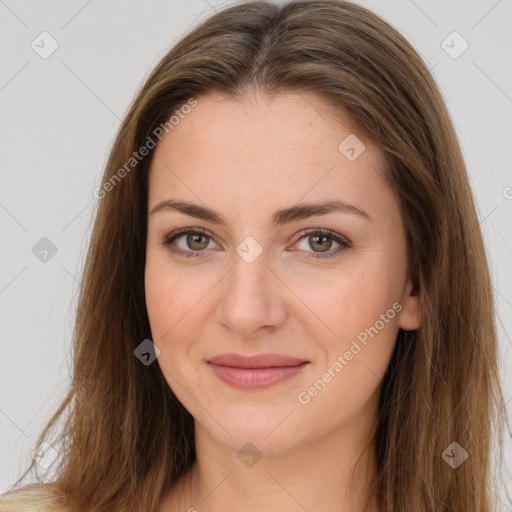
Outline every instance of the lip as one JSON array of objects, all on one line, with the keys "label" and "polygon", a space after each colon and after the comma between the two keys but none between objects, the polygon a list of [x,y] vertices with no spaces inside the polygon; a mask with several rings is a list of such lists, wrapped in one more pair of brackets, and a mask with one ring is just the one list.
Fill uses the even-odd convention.
[{"label": "lip", "polygon": [[230,386],[241,389],[264,389],[275,385],[291,378],[299,373],[310,362],[306,360],[277,354],[262,354],[251,356],[244,356],[240,354],[232,353],[224,354],[211,358],[207,362],[219,379]]},{"label": "lip", "polygon": [[254,368],[287,367],[296,366],[301,363],[310,362],[306,360],[292,357],[276,354],[259,354],[251,356],[246,356],[235,353],[227,353],[208,359],[208,362],[216,365],[243,368]]}]

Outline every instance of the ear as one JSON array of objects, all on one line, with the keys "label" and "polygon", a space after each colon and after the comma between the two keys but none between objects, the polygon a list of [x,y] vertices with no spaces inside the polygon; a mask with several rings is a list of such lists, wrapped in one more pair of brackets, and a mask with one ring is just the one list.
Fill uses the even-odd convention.
[{"label": "ear", "polygon": [[405,330],[413,330],[418,329],[421,325],[421,313],[419,303],[419,292],[415,287],[411,279],[409,278],[406,285],[401,303],[403,307],[399,318],[399,327]]}]

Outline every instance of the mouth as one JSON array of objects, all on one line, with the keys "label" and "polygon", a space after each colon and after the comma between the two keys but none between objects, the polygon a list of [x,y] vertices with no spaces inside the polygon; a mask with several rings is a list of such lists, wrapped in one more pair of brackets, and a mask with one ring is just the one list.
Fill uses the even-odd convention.
[{"label": "mouth", "polygon": [[252,356],[243,356],[239,354],[230,353],[217,356],[207,360],[208,365],[211,367],[215,375],[224,383],[239,389],[265,389],[287,380],[299,374],[310,362],[306,360],[275,354],[264,354]]}]

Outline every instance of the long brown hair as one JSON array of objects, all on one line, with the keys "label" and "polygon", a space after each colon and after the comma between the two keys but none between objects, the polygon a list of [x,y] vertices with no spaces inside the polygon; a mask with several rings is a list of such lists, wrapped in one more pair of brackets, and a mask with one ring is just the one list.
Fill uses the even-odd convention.
[{"label": "long brown hair", "polygon": [[[157,364],[143,365],[134,355],[134,349],[151,335],[145,304],[144,276],[147,217],[147,175],[152,153],[125,166],[160,125],[171,129],[169,117],[192,98],[200,103],[202,94],[214,90],[235,98],[255,85],[270,95],[282,92],[314,92],[332,106],[329,116],[344,112],[356,128],[385,154],[387,165],[385,176],[399,203],[407,234],[409,271],[420,295],[422,327],[414,331],[398,331],[395,349],[381,388],[376,456],[380,473],[375,484],[383,510],[390,512],[489,512],[493,510],[491,460],[494,425],[500,449],[505,415],[498,370],[495,313],[488,266],[472,191],[452,122],[434,79],[412,46],[391,25],[361,6],[338,0],[300,0],[280,5],[264,2],[240,3],[215,13],[177,43],[156,66],[139,91],[119,129],[108,160],[81,287],[75,327],[73,381],[69,393],[39,438],[38,444],[47,441],[63,420],[53,444],[61,457],[52,482],[22,488],[53,504],[74,512],[157,511],[163,497],[195,461],[193,418],[172,393]],[[443,453],[456,441],[469,456],[456,470],[443,459]],[[34,461],[22,478],[36,466]]]}]

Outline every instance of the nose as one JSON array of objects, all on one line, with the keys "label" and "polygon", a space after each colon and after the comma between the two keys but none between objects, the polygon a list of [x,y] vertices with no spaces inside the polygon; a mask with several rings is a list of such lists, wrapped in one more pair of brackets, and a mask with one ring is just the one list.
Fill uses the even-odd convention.
[{"label": "nose", "polygon": [[250,338],[258,335],[265,331],[276,329],[284,323],[287,313],[282,295],[286,289],[274,270],[270,267],[267,256],[264,252],[251,262],[247,261],[237,253],[233,257],[233,267],[223,279],[223,284],[219,289],[221,294],[217,313],[219,322],[236,337]]}]

